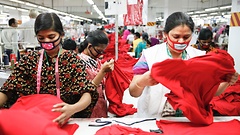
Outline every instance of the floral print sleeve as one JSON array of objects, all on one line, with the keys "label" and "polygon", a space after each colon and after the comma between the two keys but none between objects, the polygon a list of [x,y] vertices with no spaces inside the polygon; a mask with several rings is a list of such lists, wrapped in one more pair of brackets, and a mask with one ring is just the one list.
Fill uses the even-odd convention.
[{"label": "floral print sleeve", "polygon": [[[71,104],[78,102],[82,95],[87,92],[91,94],[92,100],[90,105],[84,110],[74,115],[76,117],[80,117],[84,118],[86,117],[90,117],[93,108],[96,103],[98,98],[98,94],[94,86],[91,81],[86,78],[87,74],[85,70],[85,66],[81,59],[74,53],[70,51],[66,51],[59,56],[58,70],[59,68],[60,89],[61,99],[65,102]],[[23,56],[19,64],[15,67],[13,72],[7,80],[3,85],[0,91],[7,93],[8,97],[8,101],[4,107],[8,107],[15,103],[20,96],[25,95],[36,94],[38,61],[39,59],[40,53],[34,51],[29,54],[25,56]],[[42,65],[41,79],[40,94],[51,94],[56,95],[56,91],[55,68],[55,59],[48,58],[44,57]]]},{"label": "floral print sleeve", "polygon": [[78,55],[74,53],[64,53],[66,54],[62,56],[62,63],[61,65],[62,67],[59,66],[59,72],[64,73],[60,76],[62,77],[60,83],[65,90],[61,91],[61,93],[68,95],[73,95],[71,96],[64,96],[65,100],[72,104],[78,102],[81,96],[86,92],[90,93],[92,98],[91,104],[84,110],[80,112],[75,114],[74,117],[82,117],[80,118],[90,117],[91,114],[94,106],[95,106],[96,103],[98,98],[98,91],[97,93],[95,86],[90,82],[92,81],[87,79],[86,66],[83,60],[82,61]]}]

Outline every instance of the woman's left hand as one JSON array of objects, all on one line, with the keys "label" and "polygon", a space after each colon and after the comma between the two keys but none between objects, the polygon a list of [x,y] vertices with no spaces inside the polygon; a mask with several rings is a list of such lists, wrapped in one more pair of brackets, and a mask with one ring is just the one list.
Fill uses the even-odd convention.
[{"label": "woman's left hand", "polygon": [[102,71],[105,73],[110,72],[114,70],[114,59],[111,59],[111,60],[104,62],[104,63],[101,68],[101,72]]},{"label": "woman's left hand", "polygon": [[229,75],[227,76],[227,80],[229,84],[230,85],[231,85],[235,84],[238,80],[239,75],[236,71],[233,75]]},{"label": "woman's left hand", "polygon": [[73,105],[68,104],[63,102],[64,103],[55,104],[53,107],[52,111],[55,112],[61,112],[62,114],[60,116],[53,120],[53,122],[56,122],[61,126],[75,113]]}]

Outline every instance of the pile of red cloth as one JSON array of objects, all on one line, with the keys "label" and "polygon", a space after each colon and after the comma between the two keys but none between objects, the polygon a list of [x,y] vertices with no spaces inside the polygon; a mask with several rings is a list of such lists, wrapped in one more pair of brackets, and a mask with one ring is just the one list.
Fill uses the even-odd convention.
[{"label": "pile of red cloth", "polygon": [[177,122],[164,120],[160,120],[156,122],[157,126],[163,131],[163,135],[239,135],[240,131],[240,121],[235,119],[234,120],[221,122],[215,122],[210,125],[206,126],[192,123],[190,122]]},{"label": "pile of red cloth", "polygon": [[239,116],[240,114],[240,77],[239,75],[237,83],[233,85],[228,87],[222,94],[213,98],[210,104],[211,104],[213,110],[217,111],[220,115],[231,116]]},{"label": "pile of red cloth", "polygon": [[65,125],[61,127],[56,123],[52,122],[54,118],[55,119],[62,114],[59,112],[52,112],[53,105],[57,104],[58,103],[62,103],[63,101],[56,97],[56,96],[48,94],[35,94],[33,95],[23,96],[18,99],[15,104],[14,103],[10,109],[6,109],[0,110],[0,134],[9,135],[64,135],[73,135],[76,130],[77,130],[78,126],[77,124],[69,124],[65,123]]},{"label": "pile of red cloth", "polygon": [[[137,111],[135,107],[134,109],[132,104],[128,104],[122,103],[123,95],[124,91],[128,88],[131,81],[133,77],[133,73],[132,68],[138,60],[134,58],[128,54],[127,53],[130,47],[130,44],[126,44],[126,40],[124,40],[119,37],[118,42],[119,40],[118,47],[118,59],[115,61],[114,66],[114,70],[106,75],[106,85],[105,90],[107,99],[109,103],[108,111],[119,116],[131,115],[135,113]],[[113,33],[108,36],[109,38],[109,44],[105,51],[102,62],[104,62],[107,60],[111,59],[115,59],[115,33]]]},{"label": "pile of red cloth", "polygon": [[210,52],[203,56],[199,56],[188,60],[174,59],[168,59],[162,62],[156,63],[153,66],[151,72],[152,77],[159,82],[171,90],[172,91],[164,96],[168,96],[168,102],[172,105],[175,110],[179,109],[183,111],[183,113],[192,123],[199,124],[208,125],[212,124],[213,120],[213,114],[210,102],[213,98],[217,90],[220,83],[226,81],[228,74],[235,74],[234,64],[234,60],[225,50],[219,50],[215,52]]}]

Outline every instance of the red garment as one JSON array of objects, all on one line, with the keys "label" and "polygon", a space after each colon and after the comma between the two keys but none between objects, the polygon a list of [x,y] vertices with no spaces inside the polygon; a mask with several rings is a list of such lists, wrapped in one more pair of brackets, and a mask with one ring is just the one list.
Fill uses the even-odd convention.
[{"label": "red garment", "polygon": [[239,76],[238,80],[235,85],[230,86],[219,96],[214,97],[210,103],[213,109],[214,110],[215,110],[222,115],[235,116],[239,116],[240,114],[240,76]]},{"label": "red garment", "polygon": [[176,122],[164,120],[157,121],[156,123],[158,127],[162,130],[163,130],[163,135],[239,135],[240,131],[240,121],[235,119],[234,120],[223,122],[215,122],[212,124],[208,126],[206,126],[200,125],[188,122]]},{"label": "red garment", "polygon": [[127,14],[125,14],[123,15],[124,19],[124,24],[125,26],[132,25],[139,25],[143,24],[142,14],[143,6],[143,0],[137,0],[137,4],[133,4],[129,5],[128,3],[127,8]]},{"label": "red garment", "polygon": [[158,135],[160,134],[150,132],[144,131],[139,128],[135,128],[123,126],[115,124],[113,125],[104,127],[98,130],[95,135]]},{"label": "red garment", "polygon": [[167,94],[168,100],[175,110],[179,108],[188,119],[192,122],[198,124],[203,124],[210,125],[213,121],[213,114],[209,104],[216,92],[220,83],[226,80],[226,75],[235,73],[234,67],[234,63],[233,59],[227,52],[223,50],[219,50],[218,52],[211,52],[203,56],[196,57],[188,60],[174,59],[169,59],[162,62],[156,63],[152,66],[151,74],[153,78],[171,90],[171,93]]},{"label": "red garment", "polygon": [[[62,103],[62,100],[53,95],[47,94],[35,94],[33,95],[23,96],[18,99],[15,104],[13,104],[11,108],[7,110],[2,110],[0,113],[0,133],[15,135],[23,134],[26,135],[51,135],[53,134],[70,135],[74,133],[78,127],[78,125],[74,124],[69,124],[62,126],[64,127],[59,127],[57,123],[53,123],[52,120],[56,118],[62,114],[59,112],[52,112],[53,105],[57,104],[58,103]],[[14,126],[14,131],[13,129]]]},{"label": "red garment", "polygon": [[130,104],[130,105],[122,103],[123,94],[125,90],[126,89],[127,89],[130,83],[130,80],[118,66],[118,64],[116,61],[114,64],[114,70],[106,75],[106,81],[105,86],[106,86],[105,90],[107,99],[108,99],[109,103],[108,111],[119,116],[131,115],[135,113],[137,111],[136,108],[133,108],[133,105]]},{"label": "red garment", "polygon": [[[114,64],[114,70],[106,75],[106,79],[105,88],[106,96],[109,103],[108,111],[119,116],[123,116],[131,114],[133,114],[137,111],[135,107],[134,109],[132,104],[126,104],[122,103],[123,94],[125,90],[129,87],[130,81],[133,77],[133,73],[132,68],[138,60],[132,57],[128,54],[127,53],[130,47],[130,44],[126,44],[126,41],[121,39],[121,37],[119,37],[118,48],[118,59]],[[111,33],[113,34],[109,34],[109,44],[107,48],[106,48],[104,52],[105,52],[102,62],[106,62],[105,61],[110,59],[115,58],[115,33]]]}]

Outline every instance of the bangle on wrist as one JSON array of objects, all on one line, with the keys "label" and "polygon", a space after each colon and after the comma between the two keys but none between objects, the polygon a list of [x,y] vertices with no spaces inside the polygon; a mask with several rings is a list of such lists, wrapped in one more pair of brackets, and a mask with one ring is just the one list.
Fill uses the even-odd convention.
[{"label": "bangle on wrist", "polygon": [[97,89],[98,85],[93,81],[92,82],[92,83]]},{"label": "bangle on wrist", "polygon": [[137,81],[135,84],[137,88],[142,89],[144,87],[139,86],[137,83]]}]

